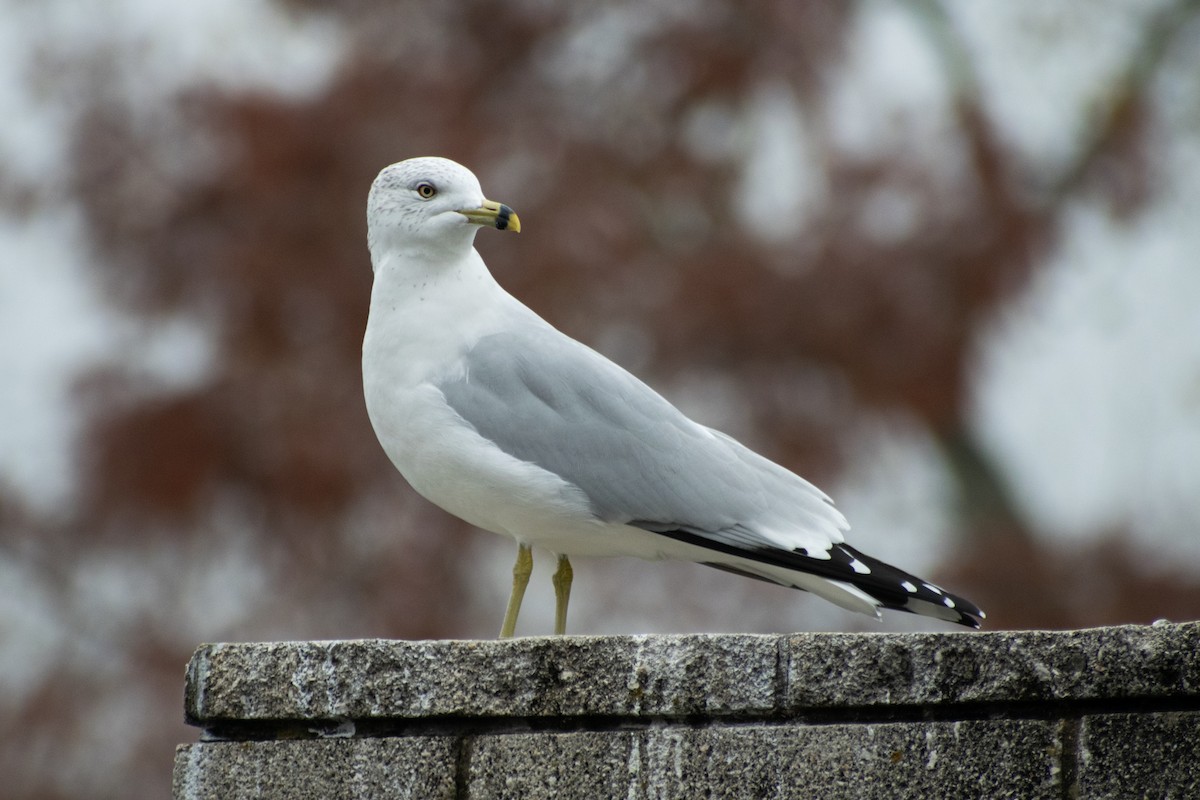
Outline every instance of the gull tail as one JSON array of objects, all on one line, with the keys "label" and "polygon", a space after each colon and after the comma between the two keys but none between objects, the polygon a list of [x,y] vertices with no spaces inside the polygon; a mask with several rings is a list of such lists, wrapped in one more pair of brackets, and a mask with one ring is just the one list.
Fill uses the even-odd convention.
[{"label": "gull tail", "polygon": [[696,561],[715,568],[812,592],[844,608],[876,616],[880,607],[939,619],[978,629],[987,615],[975,604],[938,586],[863,553],[847,544],[833,544],[826,559],[812,557],[799,550],[749,547],[710,538],[689,530],[655,530],[659,534],[706,551],[706,555],[694,557]]}]

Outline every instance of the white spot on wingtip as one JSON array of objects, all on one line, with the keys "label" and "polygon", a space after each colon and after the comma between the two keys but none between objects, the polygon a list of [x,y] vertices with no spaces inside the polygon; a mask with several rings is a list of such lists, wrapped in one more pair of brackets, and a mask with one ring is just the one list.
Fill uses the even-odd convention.
[{"label": "white spot on wingtip", "polygon": [[852,558],[849,562],[849,564],[854,571],[859,574],[870,574],[871,570],[869,567],[857,559]]},{"label": "white spot on wingtip", "polygon": [[910,593],[917,593],[917,587],[913,584],[906,580],[900,584],[903,589]]},{"label": "white spot on wingtip", "polygon": [[932,592],[939,595],[943,594],[943,591],[938,587],[934,585],[926,583],[921,584],[927,589]]},{"label": "white spot on wingtip", "polygon": [[943,604],[949,608],[956,608],[954,601],[949,597],[943,597]]}]

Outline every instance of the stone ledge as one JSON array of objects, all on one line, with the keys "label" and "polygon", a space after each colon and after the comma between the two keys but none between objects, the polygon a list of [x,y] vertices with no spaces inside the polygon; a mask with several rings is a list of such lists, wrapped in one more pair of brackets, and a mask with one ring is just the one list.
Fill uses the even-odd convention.
[{"label": "stone ledge", "polygon": [[1200,623],[1060,632],[540,638],[476,642],[353,641],[207,645],[196,651],[187,671],[186,705],[189,721],[205,729],[201,742],[178,748],[173,795],[180,800],[228,798],[519,798],[533,800],[584,798],[976,798],[1200,798]]},{"label": "stone ledge", "polygon": [[187,671],[186,712],[189,723],[217,731],[226,723],[322,723],[330,721],[485,720],[605,717],[630,721],[662,717],[773,719],[816,713],[822,721],[904,718],[906,713],[948,719],[960,714],[956,706],[987,706],[975,715],[993,716],[1004,705],[1025,706],[1011,716],[1054,716],[1056,704],[1083,704],[1089,712],[1126,710],[1146,701],[1159,710],[1200,708],[1200,622],[1066,631],[912,634],[798,634],[790,636],[722,635],[527,638],[505,641],[354,641],[211,644],[197,649]]}]

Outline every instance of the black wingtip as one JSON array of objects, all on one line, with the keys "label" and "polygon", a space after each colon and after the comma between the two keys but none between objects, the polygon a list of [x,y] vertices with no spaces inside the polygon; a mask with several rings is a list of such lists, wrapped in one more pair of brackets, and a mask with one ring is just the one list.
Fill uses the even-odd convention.
[{"label": "black wingtip", "polygon": [[[709,538],[688,530],[672,529],[653,531],[665,536],[714,551],[850,584],[870,596],[884,608],[938,619],[976,629],[981,627],[987,615],[971,601],[861,552],[846,544],[838,544],[831,547],[826,558],[812,557],[803,552],[768,548],[749,548]],[[750,577],[762,577],[726,564],[704,562],[710,566]]]},{"label": "black wingtip", "polygon": [[987,614],[971,601],[861,552],[846,544],[839,544],[830,549],[836,561],[839,550],[848,564],[858,562],[870,571],[861,579],[849,579],[853,584],[879,601],[884,608],[936,618],[975,629],[980,629]]}]

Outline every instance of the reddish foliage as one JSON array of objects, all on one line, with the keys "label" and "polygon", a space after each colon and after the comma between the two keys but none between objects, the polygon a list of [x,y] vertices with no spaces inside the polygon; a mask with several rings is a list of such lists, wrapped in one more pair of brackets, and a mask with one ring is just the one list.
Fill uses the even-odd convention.
[{"label": "reddish foliage", "polygon": [[[976,96],[963,91],[954,106],[968,166],[956,184],[926,176],[893,152],[852,156],[830,146],[821,154],[830,192],[820,212],[774,245],[761,242],[731,218],[741,156],[703,160],[685,145],[688,114],[701,103],[737,109],[766,75],[789,86],[806,109],[819,110],[828,75],[838,68],[850,11],[769,1],[744,12],[718,8],[673,20],[629,45],[626,79],[589,74],[586,57],[562,75],[548,69],[587,14],[578,12],[475,14],[469,4],[422,12],[405,7],[404,51],[380,38],[391,12],[366,2],[374,16],[355,29],[370,56],[349,62],[326,92],[310,101],[197,93],[181,102],[178,113],[224,146],[212,167],[162,191],[138,191],[168,171],[144,168],[155,151],[111,108],[99,104],[79,136],[79,192],[117,294],[149,312],[195,314],[216,326],[216,371],[202,384],[181,394],[107,407],[90,432],[85,517],[102,527],[118,514],[128,535],[137,537],[136,515],[175,517],[181,533],[211,498],[232,491],[287,528],[275,536],[323,536],[318,552],[329,552],[328,529],[371,492],[395,485],[363,414],[357,361],[370,277],[363,239],[364,192],[378,168],[408,155],[440,153],[473,166],[490,192],[517,207],[527,225],[520,240],[479,241],[494,271],[520,297],[574,335],[595,341],[614,322],[649,330],[651,372],[662,378],[715,369],[747,388],[737,399],[766,453],[819,479],[835,468],[841,435],[873,409],[897,408],[916,415],[951,449],[964,435],[964,396],[977,329],[1025,279],[1053,236],[1062,204],[1035,202],[1019,187],[1017,159],[1001,145]],[[1138,116],[1118,113],[1112,130],[1075,168],[1141,175]],[[880,187],[900,187],[917,205],[914,228],[900,239],[880,241],[863,229],[864,210]],[[1027,546],[1025,527],[988,469],[960,473],[964,484],[991,485],[997,513]],[[845,387],[835,402],[808,406],[795,388],[806,384]]]}]

